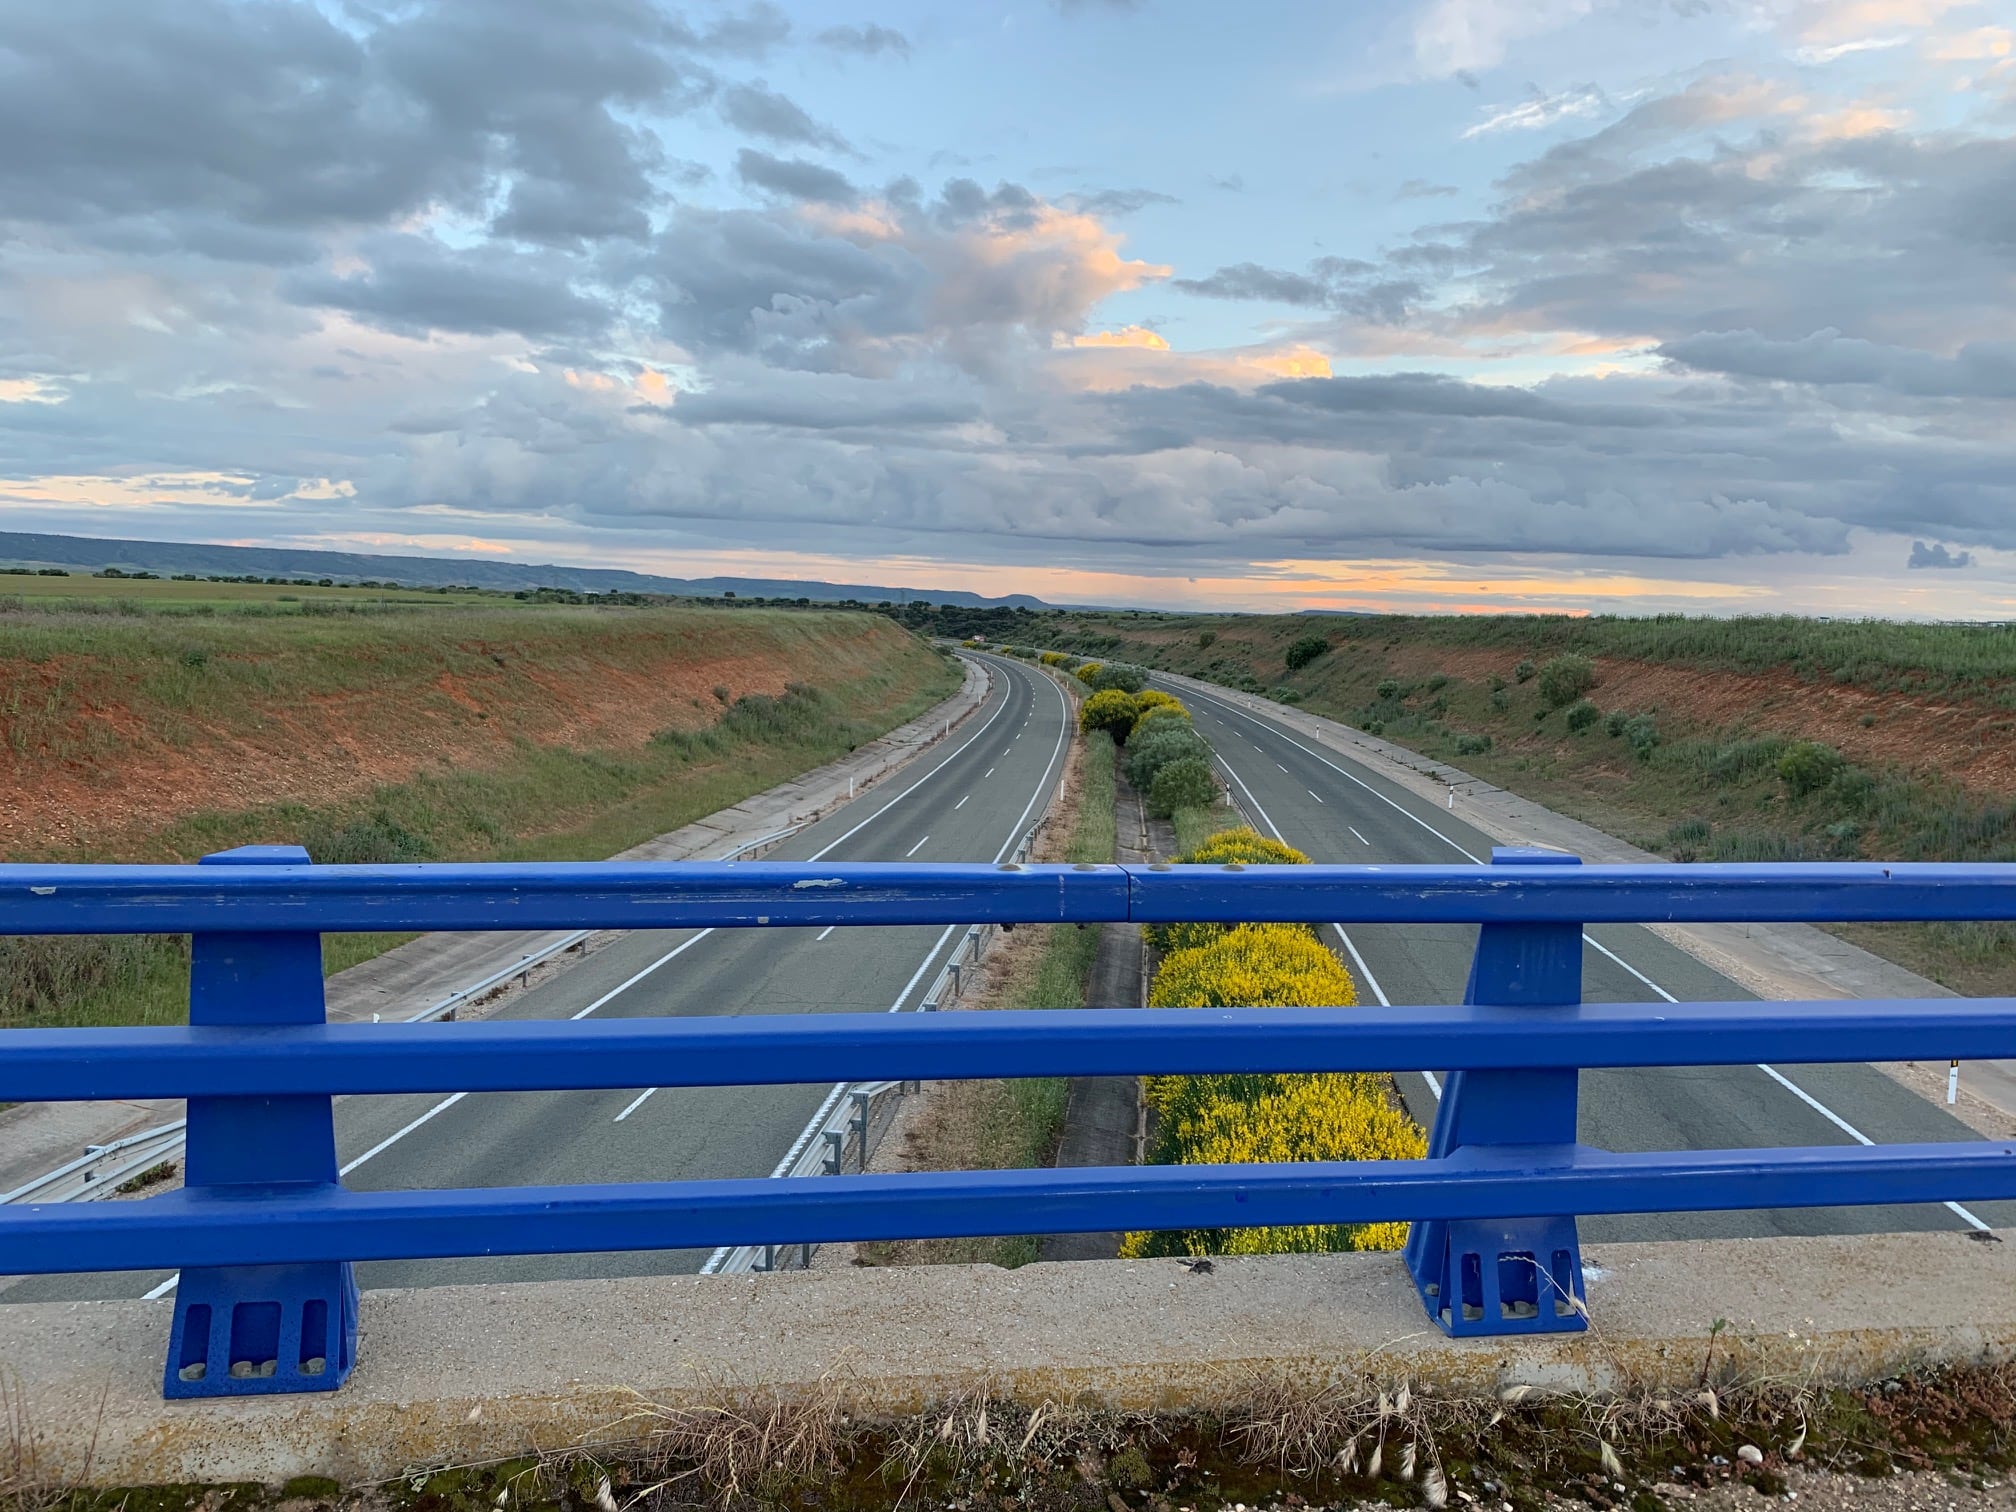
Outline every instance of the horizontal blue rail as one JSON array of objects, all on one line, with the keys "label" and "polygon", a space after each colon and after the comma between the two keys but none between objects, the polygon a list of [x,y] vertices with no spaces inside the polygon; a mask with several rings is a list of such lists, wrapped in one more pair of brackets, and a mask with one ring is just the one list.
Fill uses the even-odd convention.
[{"label": "horizontal blue rail", "polygon": [[129,1268],[302,1264],[308,1262],[542,1254],[915,1238],[1465,1219],[1487,1210],[1503,1219],[1643,1212],[1653,1190],[1660,1212],[2016,1198],[2016,1143],[1804,1148],[1704,1151],[1680,1154],[1616,1153],[1588,1148],[1467,1150],[1437,1159],[1383,1162],[1030,1170],[833,1177],[812,1181],[723,1180],[643,1184],[362,1192],[327,1188],[266,1192],[251,1200],[175,1193],[133,1204],[53,1206],[29,1223],[0,1222],[0,1272],[27,1274],[73,1269],[76,1255],[115,1242]]},{"label": "horizontal blue rail", "polygon": [[380,1094],[549,1090],[1234,1072],[1378,1071],[1431,1065],[1442,1070],[1693,1066],[1770,1061],[1836,1063],[1914,1059],[1935,1043],[1938,1055],[1970,1060],[2016,1057],[2016,999],[1591,1004],[1534,1010],[1462,1005],[1334,1009],[1054,1010],[922,1015],[840,1014],[557,1022],[493,1022],[216,1029],[18,1030],[0,1040],[0,1101],[73,1101],[201,1096]]},{"label": "horizontal blue rail", "polygon": [[610,863],[208,866],[0,865],[0,933],[29,934],[687,928],[1206,920],[1221,922],[1462,923],[1975,920],[2016,919],[2016,867],[1940,863],[1582,866],[1539,883],[1490,866],[1082,866],[844,863]]},{"label": "horizontal blue rail", "polygon": [[[1577,1215],[2016,1199],[2016,1143],[1612,1153],[1576,1141],[1579,1069],[2016,1056],[2016,1000],[1583,1003],[1583,929],[1591,923],[2016,919],[2016,865],[1582,866],[1559,852],[1499,851],[1490,866],[958,866],[777,863],[313,866],[297,848],[230,851],[195,867],[0,866],[0,934],[187,933],[193,937],[189,1028],[9,1031],[0,1035],[0,1100],[188,1099],[186,1189],[129,1203],[0,1207],[0,1273],[178,1268],[181,1273],[163,1390],[177,1397],[334,1388],[355,1359],[355,1261],[1003,1234],[1407,1222],[1407,1265],[1431,1318],[1453,1335],[1556,1331],[1584,1327]],[[336,1173],[333,1096],[1097,1075],[1414,1070],[1448,1074],[1427,1158],[1411,1161],[933,1174],[481,1190],[353,1193]],[[1480,926],[1466,1003],[1453,1006],[814,1015],[330,1026],[324,1014],[320,935],[339,931],[1066,924],[1130,921],[1468,923]]]}]

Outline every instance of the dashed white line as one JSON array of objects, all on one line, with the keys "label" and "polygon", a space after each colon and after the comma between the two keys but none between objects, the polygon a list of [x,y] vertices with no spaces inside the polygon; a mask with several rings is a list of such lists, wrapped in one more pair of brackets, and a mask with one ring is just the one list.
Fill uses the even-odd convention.
[{"label": "dashed white line", "polygon": [[1307,790],[1312,798],[1321,805],[1325,801],[1313,790]]},{"label": "dashed white line", "polygon": [[1370,842],[1359,832],[1353,827],[1347,825],[1347,828],[1354,837],[1362,844],[1369,846]]},{"label": "dashed white line", "polygon": [[[1310,755],[1425,829],[1474,863],[1483,864],[1478,856],[1388,796],[1280,730],[1269,730],[1272,734]],[[1865,1146],[1873,1146],[1875,1142],[1827,1106],[1769,1064],[1753,1063],[1757,1069],[1854,1140]],[[1582,937],[1585,942],[1667,1002],[1679,1002],[1677,998],[1650,977],[1584,931]],[[1975,1229],[1986,1232],[1991,1226],[1956,1201],[1942,1204]],[[1215,704],[1255,723],[1261,723],[1255,717],[1219,700],[1206,698],[1204,702]],[[1431,1072],[1421,1072],[1438,1099],[1441,1095],[1440,1083]],[[1368,983],[1384,1005],[1385,995],[1368,979]],[[1280,839],[1280,833],[1263,811],[1262,816]],[[1360,959],[1352,948],[1354,962]],[[1344,932],[1339,927],[1338,932],[1341,938]]]},{"label": "dashed white line", "polygon": [[969,800],[971,795],[969,794],[962,797],[954,807],[956,811],[963,806]]},{"label": "dashed white line", "polygon": [[983,780],[991,777],[996,769],[995,767],[990,767],[983,775]]},{"label": "dashed white line", "polygon": [[655,1087],[648,1087],[641,1093],[612,1120],[619,1123],[625,1120],[659,1089]]},{"label": "dashed white line", "polygon": [[815,937],[815,943],[822,941],[832,934],[838,925],[829,925]]},{"label": "dashed white line", "polygon": [[929,838],[928,833],[912,846],[905,854],[906,859],[915,854],[928,840]]}]

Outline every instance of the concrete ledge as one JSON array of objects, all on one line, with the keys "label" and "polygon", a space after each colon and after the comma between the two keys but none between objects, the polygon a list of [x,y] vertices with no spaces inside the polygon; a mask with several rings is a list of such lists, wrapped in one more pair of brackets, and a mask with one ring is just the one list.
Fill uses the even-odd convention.
[{"label": "concrete ledge", "polygon": [[349,1482],[386,1479],[413,1468],[640,1438],[640,1405],[706,1406],[752,1395],[834,1394],[858,1417],[895,1417],[955,1394],[1165,1410],[1238,1405],[1262,1382],[1315,1386],[1355,1378],[1451,1393],[1493,1393],[1515,1383],[1574,1393],[1695,1388],[1703,1371],[1713,1321],[1725,1318],[1710,1378],[1848,1385],[1918,1367],[2016,1360],[2016,1248],[1947,1233],[1598,1247],[1585,1251],[1594,1326],[1587,1334],[1452,1343],[1427,1323],[1396,1255],[1333,1255],[1221,1259],[1203,1276],[1171,1261],[821,1271],[367,1293],[359,1367],[341,1393],[214,1403],[166,1403],[157,1395],[171,1310],[167,1301],[19,1305],[0,1309],[0,1365],[38,1479],[102,1486],[329,1477]]}]

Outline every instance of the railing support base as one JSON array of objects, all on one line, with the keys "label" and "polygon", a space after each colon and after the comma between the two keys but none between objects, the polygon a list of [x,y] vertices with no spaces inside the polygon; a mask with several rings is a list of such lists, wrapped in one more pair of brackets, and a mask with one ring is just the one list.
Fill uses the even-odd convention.
[{"label": "railing support base", "polygon": [[356,1359],[358,1292],[350,1262],[325,1262],[317,1264],[212,1268],[185,1271],[178,1285],[163,1394],[170,1399],[336,1390],[346,1379]]},{"label": "railing support base", "polygon": [[[1563,1217],[1417,1222],[1411,1227],[1404,1257],[1430,1318],[1452,1337],[1579,1331],[1588,1325],[1575,1218]],[[1578,1071],[1566,1068],[1512,1071],[1464,1070],[1447,1075],[1427,1154],[1442,1159],[1468,1147],[1481,1154],[1508,1146],[1542,1146],[1567,1154],[1576,1142]],[[1581,926],[1549,923],[1528,925],[1488,924],[1481,927],[1465,1002],[1516,1007],[1571,1006],[1581,1001]],[[1493,851],[1493,865],[1577,865],[1580,858],[1561,852],[1501,848]]]}]

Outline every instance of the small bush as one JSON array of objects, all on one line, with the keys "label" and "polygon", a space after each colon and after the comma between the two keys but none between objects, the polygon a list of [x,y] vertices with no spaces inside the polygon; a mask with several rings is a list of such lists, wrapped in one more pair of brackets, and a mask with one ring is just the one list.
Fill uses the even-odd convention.
[{"label": "small bush", "polygon": [[1623,710],[1615,710],[1604,718],[1604,727],[1608,735],[1613,738],[1620,737],[1624,732],[1629,717]]},{"label": "small bush", "polygon": [[1505,690],[1508,685],[1506,679],[1502,676],[1494,673],[1487,678],[1487,688],[1494,694]]},{"label": "small bush", "polygon": [[1536,674],[1536,665],[1529,659],[1518,662],[1514,669],[1514,678],[1518,683],[1523,684],[1531,680]]},{"label": "small bush", "polygon": [[1291,671],[1299,670],[1314,662],[1330,649],[1330,642],[1320,635],[1309,635],[1299,639],[1288,647],[1284,659],[1287,669]]},{"label": "small bush", "polygon": [[1489,699],[1489,705],[1493,712],[1501,714],[1509,713],[1511,702],[1509,691],[1501,687],[1491,692]]},{"label": "small bush", "polygon": [[1206,807],[1217,798],[1218,789],[1207,759],[1189,757],[1173,761],[1162,767],[1154,778],[1147,795],[1147,809],[1152,817],[1167,818],[1179,808]]},{"label": "small bush", "polygon": [[1161,690],[1150,689],[1137,692],[1136,697],[1137,705],[1144,715],[1154,709],[1169,709],[1187,714],[1185,707],[1175,696]]},{"label": "small bush", "polygon": [[1464,733],[1457,736],[1455,746],[1456,752],[1460,757],[1488,753],[1493,747],[1493,738],[1488,734],[1474,733]]},{"label": "small bush", "polygon": [[1817,741],[1801,740],[1787,747],[1777,761],[1776,771],[1794,799],[1803,798],[1832,784],[1846,770],[1847,762],[1838,750]]},{"label": "small bush", "polygon": [[1093,683],[1094,679],[1102,669],[1102,663],[1091,661],[1082,664],[1074,670],[1074,675],[1089,686]]},{"label": "small bush", "polygon": [[320,830],[303,837],[303,843],[315,862],[325,864],[387,864],[425,861],[435,854],[433,845],[423,836],[407,830],[383,812],[336,828]]},{"label": "small bush", "polygon": [[1140,667],[1124,664],[1108,663],[1100,666],[1088,683],[1095,692],[1115,690],[1132,695],[1140,693],[1146,688],[1147,672]]},{"label": "small bush", "polygon": [[1197,637],[1197,644],[1200,649],[1206,649],[1216,642],[1217,636],[1215,631],[1209,630],[1200,631]]},{"label": "small bush", "polygon": [[1668,830],[1665,838],[1668,844],[1697,844],[1705,842],[1711,838],[1713,825],[1707,820],[1696,816],[1675,822]]},{"label": "small bush", "polygon": [[1447,675],[1438,673],[1429,678],[1426,684],[1426,690],[1431,693],[1436,693],[1447,687],[1450,680]]},{"label": "small bush", "polygon": [[1626,721],[1622,737],[1627,741],[1638,760],[1643,761],[1649,760],[1652,753],[1661,742],[1655,717],[1648,713],[1639,713]]},{"label": "small bush", "polygon": [[1173,762],[1194,759],[1209,762],[1211,750],[1207,742],[1186,723],[1165,718],[1151,728],[1137,720],[1127,743],[1127,778],[1139,793],[1147,795],[1161,769]]},{"label": "small bush", "polygon": [[1086,700],[1080,711],[1079,721],[1081,730],[1087,732],[1102,731],[1110,735],[1117,744],[1125,744],[1138,716],[1138,707],[1132,694],[1119,689],[1111,688],[1095,692]]},{"label": "small bush", "polygon": [[1375,688],[1375,695],[1381,702],[1390,702],[1399,700],[1401,690],[1399,682],[1391,677],[1381,681]]},{"label": "small bush", "polygon": [[[1302,852],[1244,826],[1219,831],[1176,859],[1181,864],[1216,865],[1307,865],[1311,859]],[[1195,949],[1225,935],[1229,926],[1212,922],[1186,921],[1166,924],[1152,922],[1143,927],[1148,943],[1160,951]],[[1306,926],[1291,926],[1312,933]]]},{"label": "small bush", "polygon": [[1275,702],[1290,705],[1299,704],[1302,700],[1302,694],[1295,690],[1285,687],[1276,687],[1267,695]]},{"label": "small bush", "polygon": [[1592,702],[1583,698],[1571,705],[1566,711],[1565,720],[1568,730],[1579,732],[1588,729],[1596,723],[1600,716],[1600,712]]},{"label": "small bush", "polygon": [[1551,706],[1559,708],[1573,703],[1596,686],[1597,680],[1594,665],[1588,658],[1574,653],[1567,653],[1549,660],[1538,672],[1539,690],[1543,699]]}]

